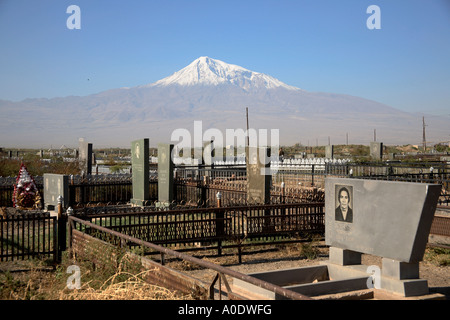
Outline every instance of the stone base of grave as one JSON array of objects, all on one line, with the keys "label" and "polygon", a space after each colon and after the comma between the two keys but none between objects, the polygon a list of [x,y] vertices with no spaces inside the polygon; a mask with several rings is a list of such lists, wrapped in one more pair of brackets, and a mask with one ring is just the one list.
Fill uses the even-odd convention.
[{"label": "stone base of grave", "polygon": [[349,272],[353,269],[358,268],[367,274],[370,275],[377,271],[382,271],[377,275],[373,275],[378,278],[373,285],[379,289],[381,289],[406,297],[427,295],[429,292],[427,280],[419,278],[419,262],[408,263],[386,258],[382,258],[382,266],[381,270],[377,267],[361,265],[361,253],[334,247],[330,247],[329,256],[330,258],[328,262],[336,265],[345,266],[345,272]]},{"label": "stone base of grave", "polygon": [[[315,266],[295,268],[248,274],[253,277],[282,287],[315,299],[326,300],[385,300],[412,300],[445,299],[445,295],[437,294],[430,294],[426,280],[418,278],[418,263],[406,263],[383,258],[381,271],[378,266],[370,266],[361,264],[361,254],[357,252],[331,247],[330,252],[330,259]],[[232,292],[241,299],[256,299],[277,300],[285,298],[267,290],[238,279],[234,279]]]},{"label": "stone base of grave", "polygon": [[390,259],[382,258],[381,285],[381,289],[407,297],[425,295],[429,293],[427,280],[423,279],[419,279],[419,263],[406,263]]}]

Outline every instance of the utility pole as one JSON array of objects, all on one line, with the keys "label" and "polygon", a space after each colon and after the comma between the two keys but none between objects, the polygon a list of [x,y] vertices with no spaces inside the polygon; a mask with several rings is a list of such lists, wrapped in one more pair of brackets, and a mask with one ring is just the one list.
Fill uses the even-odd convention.
[{"label": "utility pole", "polygon": [[248,107],[246,107],[246,114],[247,130],[247,146],[249,146],[249,126],[248,111]]},{"label": "utility pole", "polygon": [[376,142],[376,129],[374,129],[374,142]]},{"label": "utility pole", "polygon": [[425,125],[424,115],[423,118],[423,149],[425,154],[426,150],[426,137],[425,131],[426,123]]}]

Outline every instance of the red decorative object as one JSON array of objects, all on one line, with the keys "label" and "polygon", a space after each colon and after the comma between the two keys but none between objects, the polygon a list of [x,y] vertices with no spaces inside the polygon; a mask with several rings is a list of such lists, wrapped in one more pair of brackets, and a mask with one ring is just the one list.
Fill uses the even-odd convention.
[{"label": "red decorative object", "polygon": [[41,199],[40,194],[38,189],[33,178],[29,173],[25,165],[22,163],[19,173],[17,177],[13,195],[13,207],[21,209],[40,209]]}]

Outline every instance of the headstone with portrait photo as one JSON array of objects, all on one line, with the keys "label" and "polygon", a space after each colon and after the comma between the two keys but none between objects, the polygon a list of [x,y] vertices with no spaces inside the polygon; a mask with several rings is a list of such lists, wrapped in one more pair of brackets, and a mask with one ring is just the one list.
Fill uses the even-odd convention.
[{"label": "headstone with portrait photo", "polygon": [[330,246],[330,263],[345,265],[357,265],[361,263],[361,253],[382,257],[381,284],[382,288],[407,296],[425,294],[429,291],[425,280],[418,279],[419,269],[419,263],[423,258],[434,214],[441,189],[440,185],[432,184],[341,178],[326,178],[325,183],[325,236],[326,244]]}]

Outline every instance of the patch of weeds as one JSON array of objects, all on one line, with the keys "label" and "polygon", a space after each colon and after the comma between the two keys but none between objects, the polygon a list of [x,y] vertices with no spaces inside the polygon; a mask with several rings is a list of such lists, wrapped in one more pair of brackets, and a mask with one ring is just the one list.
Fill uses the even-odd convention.
[{"label": "patch of weeds", "polygon": [[21,290],[25,284],[19,279],[18,279],[12,275],[8,270],[7,272],[0,274],[0,299],[5,300],[11,299],[15,297],[17,293]]},{"label": "patch of weeds", "polygon": [[313,260],[318,258],[320,253],[320,249],[318,248],[318,244],[320,237],[313,235],[312,234],[309,238],[310,241],[302,243],[301,246],[301,254],[310,260]]},{"label": "patch of weeds", "polygon": [[0,274],[0,300],[35,300],[52,299],[55,297],[51,294],[58,290],[58,286],[54,276],[54,271],[50,269],[43,270],[41,266],[37,265],[38,266],[32,266],[31,269],[26,270],[22,270],[19,272],[9,272],[9,271]]},{"label": "patch of weeds", "polygon": [[307,258],[307,259],[312,260],[317,259],[319,256],[319,251],[314,242],[304,242],[306,243],[302,243],[302,245],[301,254]]},{"label": "patch of weeds", "polygon": [[450,249],[437,247],[427,248],[425,255],[425,259],[430,262],[436,265],[441,266],[449,266],[450,264]]}]

